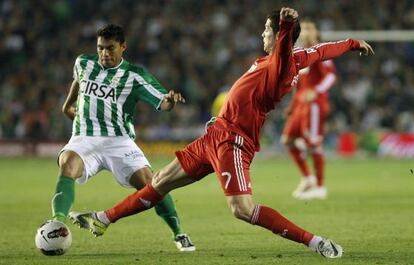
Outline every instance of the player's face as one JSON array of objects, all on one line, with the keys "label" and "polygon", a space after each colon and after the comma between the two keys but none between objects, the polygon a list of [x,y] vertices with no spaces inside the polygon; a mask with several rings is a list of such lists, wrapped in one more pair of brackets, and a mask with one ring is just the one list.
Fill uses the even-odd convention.
[{"label": "player's face", "polygon": [[269,19],[267,19],[265,25],[265,29],[262,34],[263,41],[264,45],[264,51],[269,54],[271,53],[273,49],[276,42],[276,36],[271,26],[272,21]]},{"label": "player's face", "polygon": [[319,41],[319,32],[316,27],[316,25],[312,22],[303,22],[299,25],[301,25],[301,29],[300,38],[302,45],[307,48],[308,47],[310,47],[318,43]]},{"label": "player's face", "polygon": [[121,44],[121,43],[113,39],[106,39],[102,37],[98,37],[97,42],[97,51],[99,58],[100,63],[106,68],[111,68],[117,66],[120,62],[122,58],[122,55],[126,48],[126,44],[125,42]]}]

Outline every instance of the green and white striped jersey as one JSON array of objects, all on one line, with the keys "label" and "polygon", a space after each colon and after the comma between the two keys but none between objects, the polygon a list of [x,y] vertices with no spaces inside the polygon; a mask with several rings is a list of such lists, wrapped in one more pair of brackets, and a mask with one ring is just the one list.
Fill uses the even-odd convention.
[{"label": "green and white striped jersey", "polygon": [[73,73],[74,79],[79,82],[79,91],[76,105],[77,109],[76,115],[73,124],[73,135],[92,136],[120,136],[127,135],[134,139],[135,137],[135,132],[133,124],[133,119],[136,103],[141,100],[149,104],[158,109],[167,91],[149,72],[142,68],[131,64],[123,59],[117,67],[105,69],[99,62],[97,55],[80,55],[76,60]]}]

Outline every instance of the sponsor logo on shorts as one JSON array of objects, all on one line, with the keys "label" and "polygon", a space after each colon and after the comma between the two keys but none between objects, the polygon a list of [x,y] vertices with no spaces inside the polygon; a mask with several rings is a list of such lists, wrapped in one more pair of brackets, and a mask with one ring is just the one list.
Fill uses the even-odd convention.
[{"label": "sponsor logo on shorts", "polygon": [[140,155],[140,153],[138,151],[134,150],[132,151],[131,151],[127,153],[124,154],[126,158],[135,159],[137,159]]}]

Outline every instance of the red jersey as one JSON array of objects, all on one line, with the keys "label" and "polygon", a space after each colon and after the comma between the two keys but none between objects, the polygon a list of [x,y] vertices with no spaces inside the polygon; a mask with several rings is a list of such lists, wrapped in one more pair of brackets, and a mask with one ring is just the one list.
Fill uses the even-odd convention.
[{"label": "red jersey", "polygon": [[[304,104],[308,104],[308,102],[303,102],[302,99],[303,94],[308,90],[314,90],[317,94],[317,98],[313,102],[319,104],[321,108],[325,113],[329,112],[329,95],[328,91],[334,84],[336,80],[336,70],[332,60],[327,60],[325,61],[320,61],[300,70],[299,73],[299,80],[297,86],[297,90],[294,96],[293,103],[293,110],[299,109],[298,105]],[[300,50],[301,48],[297,49],[294,49],[294,53]]]},{"label": "red jersey", "polygon": [[272,54],[258,59],[254,63],[249,70],[236,81],[228,93],[226,100],[218,116],[215,126],[240,134],[248,142],[253,145],[256,151],[259,151],[260,147],[259,141],[260,137],[260,131],[264,123],[266,114],[273,110],[276,106],[287,93],[291,91],[292,86],[296,85],[299,70],[311,65],[316,62],[326,60],[337,57],[348,51],[359,48],[359,42],[351,39],[335,42],[323,43],[307,49],[301,49],[293,51],[293,45],[292,34],[294,22],[280,21],[277,44]]}]

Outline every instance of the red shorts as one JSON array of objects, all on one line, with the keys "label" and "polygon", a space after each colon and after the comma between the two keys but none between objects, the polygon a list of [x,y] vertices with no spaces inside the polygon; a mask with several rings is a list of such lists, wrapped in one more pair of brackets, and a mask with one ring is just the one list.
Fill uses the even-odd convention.
[{"label": "red shorts", "polygon": [[250,165],[255,153],[253,145],[249,143],[241,136],[233,132],[219,129],[213,125],[206,131],[208,132],[188,145],[184,150],[175,153],[183,169],[188,176],[195,178],[198,180],[215,171],[221,183],[222,188],[226,196],[246,194],[251,194],[251,184],[249,172]]},{"label": "red shorts", "polygon": [[286,122],[283,132],[283,134],[289,138],[303,138],[308,145],[318,145],[323,142],[324,128],[324,123],[328,113],[323,106],[322,108],[320,104],[316,103],[312,103],[305,106],[302,106],[291,115]]}]

